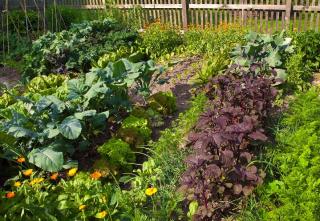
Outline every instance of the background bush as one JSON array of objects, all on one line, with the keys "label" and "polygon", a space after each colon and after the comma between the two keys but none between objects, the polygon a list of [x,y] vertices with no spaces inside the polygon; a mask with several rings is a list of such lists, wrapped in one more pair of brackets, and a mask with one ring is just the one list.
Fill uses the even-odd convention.
[{"label": "background bush", "polygon": [[172,27],[168,25],[157,23],[152,23],[151,25],[147,27],[146,31],[142,34],[142,38],[141,47],[145,49],[149,55],[150,54],[153,57],[159,57],[167,54],[173,52],[175,48],[176,48],[183,43],[182,38],[180,34],[177,30]]}]

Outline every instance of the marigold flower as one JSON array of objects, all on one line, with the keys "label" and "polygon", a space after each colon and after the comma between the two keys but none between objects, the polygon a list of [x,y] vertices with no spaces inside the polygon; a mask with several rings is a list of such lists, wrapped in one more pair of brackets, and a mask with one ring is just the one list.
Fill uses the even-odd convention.
[{"label": "marigold flower", "polygon": [[31,176],[32,172],[33,174],[33,169],[30,169],[23,171],[23,175],[27,176]]},{"label": "marigold flower", "polygon": [[83,204],[79,206],[79,210],[81,211],[85,210],[86,206],[87,205],[83,205]]},{"label": "marigold flower", "polygon": [[30,185],[38,184],[44,181],[44,178],[37,178],[33,179],[30,183]]},{"label": "marigold flower", "polygon": [[75,176],[76,172],[77,172],[78,168],[73,168],[69,170],[67,174],[70,178],[71,177]]},{"label": "marigold flower", "polygon": [[95,217],[99,219],[101,219],[105,218],[108,213],[106,211],[102,211],[102,212],[97,213]]},{"label": "marigold flower", "polygon": [[17,158],[17,162],[20,163],[24,163],[26,161],[24,157],[21,156]]},{"label": "marigold flower", "polygon": [[102,174],[98,171],[96,171],[90,175],[92,179],[93,179],[97,180],[101,178]]},{"label": "marigold flower", "polygon": [[57,179],[59,175],[58,173],[53,173],[50,177],[51,180],[57,180]]},{"label": "marigold flower", "polygon": [[147,188],[145,192],[146,195],[148,196],[152,196],[153,195],[158,191],[157,188],[153,187],[149,187],[151,188]]},{"label": "marigold flower", "polygon": [[15,192],[10,192],[6,193],[6,198],[11,199],[9,198],[14,198],[15,196]]},{"label": "marigold flower", "polygon": [[19,181],[16,181],[14,184],[14,187],[19,187],[23,184]]}]

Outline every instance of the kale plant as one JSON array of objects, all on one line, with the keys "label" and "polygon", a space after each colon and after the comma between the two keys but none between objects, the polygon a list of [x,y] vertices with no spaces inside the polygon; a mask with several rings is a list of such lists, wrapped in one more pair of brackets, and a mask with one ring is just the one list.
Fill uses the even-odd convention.
[{"label": "kale plant", "polygon": [[231,53],[231,58],[233,63],[242,67],[246,67],[251,72],[256,75],[262,73],[268,75],[272,73],[276,74],[280,78],[285,79],[285,74],[284,65],[287,58],[294,50],[294,48],[291,44],[292,39],[284,37],[284,31],[279,34],[272,35],[264,34],[258,34],[254,32],[250,32],[246,37],[247,44],[243,46],[239,46],[234,49]]},{"label": "kale plant", "polygon": [[26,80],[31,79],[37,75],[53,73],[65,73],[69,71],[82,72],[87,72],[91,67],[92,61],[97,60],[102,55],[116,50],[122,46],[130,46],[137,39],[137,33],[124,27],[116,21],[110,19],[106,19],[102,21],[96,21],[86,22],[79,24],[74,24],[70,30],[54,33],[47,33],[34,42],[30,53],[26,57],[26,63],[28,64],[25,68],[23,76]]}]

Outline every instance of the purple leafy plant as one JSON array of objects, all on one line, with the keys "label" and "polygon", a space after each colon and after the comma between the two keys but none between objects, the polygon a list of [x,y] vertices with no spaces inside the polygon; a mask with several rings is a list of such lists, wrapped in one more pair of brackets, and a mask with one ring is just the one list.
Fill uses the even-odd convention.
[{"label": "purple leafy plant", "polygon": [[255,187],[263,182],[264,172],[251,163],[255,156],[251,146],[258,141],[263,142],[268,139],[263,129],[263,125],[273,107],[272,102],[276,95],[276,89],[272,87],[274,80],[260,76],[254,76],[250,74],[244,74],[240,77],[234,73],[214,78],[207,84],[205,89],[210,100],[209,108],[200,118],[194,130],[189,136],[189,144],[194,150],[192,154],[186,158],[186,163],[188,168],[182,176],[181,181],[181,189],[186,195],[188,201],[198,201],[199,206],[196,215],[194,216],[195,220],[221,220],[222,217],[231,213],[236,207],[236,201],[251,194]]}]

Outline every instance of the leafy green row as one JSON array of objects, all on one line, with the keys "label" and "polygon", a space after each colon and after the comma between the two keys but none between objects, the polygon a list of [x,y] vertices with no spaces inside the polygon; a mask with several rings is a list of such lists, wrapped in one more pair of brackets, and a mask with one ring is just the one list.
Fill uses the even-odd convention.
[{"label": "leafy green row", "polygon": [[[125,59],[121,59],[114,63],[110,63],[106,68],[95,68],[85,75],[75,79],[67,80],[54,93],[41,96],[37,99],[31,99],[29,95],[23,96],[15,96],[16,102],[6,108],[2,109],[0,113],[0,133],[2,137],[2,152],[9,159],[13,159],[19,155],[27,156],[30,162],[43,169],[49,171],[58,171],[68,164],[68,162],[75,151],[82,151],[89,147],[93,138],[104,131],[108,125],[107,120],[110,116],[114,116],[116,123],[124,115],[131,110],[131,105],[128,94],[128,90],[135,82],[138,89],[146,90],[152,74],[156,69],[152,61],[133,63]],[[64,92],[64,96],[58,97],[56,93],[62,88]],[[27,88],[32,91],[34,88],[33,84],[29,84]],[[45,86],[36,85],[39,87],[45,88]],[[134,60],[135,54],[130,58]],[[32,98],[33,92],[30,92]]]},{"label": "leafy green row", "polygon": [[276,132],[276,138],[277,144],[273,147],[270,146],[265,161],[267,160],[272,167],[273,175],[269,181],[259,189],[256,199],[251,200],[247,209],[243,214],[244,220],[281,220],[285,221],[294,220],[306,220],[311,221],[319,220],[320,215],[319,211],[320,201],[319,187],[320,183],[320,169],[319,164],[320,136],[319,132],[320,124],[320,108],[319,89],[314,87],[308,91],[297,96],[297,98],[292,102],[288,111],[284,116],[280,123],[279,128]]},{"label": "leafy green row", "polygon": [[31,52],[26,57],[26,65],[23,76],[26,80],[29,80],[36,76],[41,74],[58,73],[65,73],[69,71],[82,72],[87,72],[91,67],[91,62],[96,60],[101,56],[106,53],[117,50],[121,46],[129,46],[134,42],[137,37],[137,33],[135,31],[129,30],[115,20],[110,19],[106,19],[102,21],[96,20],[98,21],[84,22],[79,24],[75,24],[68,30],[55,33],[48,33],[42,36],[33,43]]}]

